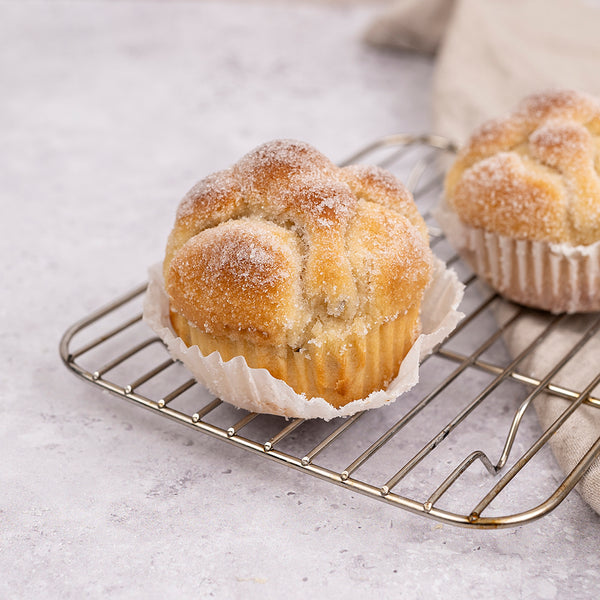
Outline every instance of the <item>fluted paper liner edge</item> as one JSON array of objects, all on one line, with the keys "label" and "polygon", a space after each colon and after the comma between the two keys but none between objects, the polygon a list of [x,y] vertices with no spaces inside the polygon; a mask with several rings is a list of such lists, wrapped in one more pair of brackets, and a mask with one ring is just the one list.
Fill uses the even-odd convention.
[{"label": "fluted paper liner edge", "polygon": [[451,244],[479,276],[505,297],[516,302],[555,313],[591,312],[600,310],[600,241],[590,245],[582,246],[512,238],[467,225],[446,202],[442,201],[433,214]]},{"label": "fluted paper liner edge", "polygon": [[432,281],[425,292],[421,308],[422,332],[400,365],[398,374],[386,389],[372,392],[367,398],[353,401],[338,409],[321,398],[308,398],[303,394],[299,394],[283,381],[275,378],[265,369],[249,367],[242,355],[225,362],[217,351],[206,356],[202,355],[197,346],[188,347],[172,330],[169,315],[169,301],[165,289],[160,265],[155,265],[149,269],[149,282],[144,300],[143,315],[144,320],[164,342],[172,357],[182,362],[198,381],[220,399],[248,411],[280,415],[295,418],[321,418],[327,420],[382,406],[390,403],[403,393],[415,386],[419,379],[419,362],[453,330],[464,315],[457,310],[465,289],[454,271],[447,269],[442,261],[435,258]]}]

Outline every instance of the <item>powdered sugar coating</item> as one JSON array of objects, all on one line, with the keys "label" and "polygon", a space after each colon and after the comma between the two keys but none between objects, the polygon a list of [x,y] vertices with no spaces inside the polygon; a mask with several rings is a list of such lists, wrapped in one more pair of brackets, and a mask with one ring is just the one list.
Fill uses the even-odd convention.
[{"label": "powdered sugar coating", "polygon": [[406,217],[411,223],[415,227],[420,231],[422,236],[426,238],[428,234],[424,221],[419,213],[411,195],[407,188],[395,177],[389,172],[377,166],[371,165],[351,165],[341,170],[341,175],[343,179],[357,197],[389,207]]},{"label": "powdered sugar coating", "polygon": [[558,118],[558,119],[571,120],[585,124],[597,115],[598,103],[594,97],[581,91],[563,89],[555,90],[534,94],[525,98],[519,105],[515,113],[516,118],[525,120],[534,128],[545,121]]},{"label": "powdered sugar coating", "polygon": [[514,152],[500,152],[478,162],[465,172],[458,187],[456,198],[461,207],[461,218],[466,222],[477,221],[484,230],[519,237],[525,237],[533,231],[537,237],[543,238],[562,231],[565,223],[567,204],[565,195],[560,188],[560,182],[555,186],[547,185],[547,177],[558,179],[554,174],[540,173],[536,169],[528,168]]},{"label": "powdered sugar coating", "polygon": [[214,173],[203,179],[193,186],[180,203],[178,207],[176,217],[178,221],[186,220],[194,217],[200,215],[205,218],[217,212],[227,204],[230,197],[235,194],[237,189],[230,170],[226,170],[220,172]]},{"label": "powdered sugar coating", "polygon": [[600,104],[589,95],[573,91],[563,90],[538,94],[525,99],[512,115],[488,122],[478,129],[461,151],[446,178],[446,197],[464,222],[472,226],[517,238],[584,245],[600,240],[600,180],[596,167],[600,162]]},{"label": "powdered sugar coating", "polygon": [[426,229],[407,190],[394,177],[379,169],[361,167],[340,169],[310,145],[292,140],[276,140],[256,148],[230,169],[209,176],[192,188],[180,205],[168,245],[163,270],[173,309],[204,331],[268,343],[284,343],[294,348],[315,340],[315,335],[344,335],[358,326],[370,328],[417,306],[431,275],[431,258]]},{"label": "powdered sugar coating", "polygon": [[558,119],[548,121],[534,131],[529,137],[529,145],[531,154],[534,158],[551,167],[561,170],[577,169],[579,164],[593,160],[594,149],[592,136],[586,128],[578,123]]},{"label": "powdered sugar coating", "polygon": [[[190,255],[198,260],[213,282],[222,277],[230,279],[234,285],[244,292],[252,288],[267,290],[291,275],[291,267],[286,258],[286,248],[268,228],[264,230],[248,219],[242,219],[237,222],[229,221],[195,236],[189,240]],[[181,260],[181,254],[176,258]]]},{"label": "powdered sugar coating", "polygon": [[169,269],[169,290],[173,308],[182,312],[186,318],[206,332],[217,335],[244,335],[251,338],[276,343],[297,342],[295,336],[307,326],[310,316],[304,303],[297,301],[301,295],[300,280],[301,261],[294,234],[271,223],[247,218],[230,220],[202,231],[189,239],[174,256]]}]

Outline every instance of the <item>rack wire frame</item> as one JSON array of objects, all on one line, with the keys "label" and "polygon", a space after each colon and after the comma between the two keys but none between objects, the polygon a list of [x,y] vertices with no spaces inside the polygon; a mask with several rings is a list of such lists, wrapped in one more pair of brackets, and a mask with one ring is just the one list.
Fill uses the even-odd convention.
[{"label": "rack wire frame", "polygon": [[[357,456],[352,455],[343,470],[333,470],[316,461],[317,457],[333,444],[343,444],[345,431],[360,427],[362,412],[346,418],[307,452],[293,454],[275,447],[302,426],[311,426],[305,419],[281,420],[281,428],[268,439],[254,439],[241,431],[262,414],[248,413],[225,427],[207,422],[207,417],[221,405],[221,399],[213,398],[193,412],[174,408],[170,403],[198,384],[191,378],[157,398],[141,393],[139,388],[171,368],[176,362],[165,353],[165,358],[157,363],[127,372],[126,383],[110,380],[111,372],[152,345],[163,345],[154,334],[132,345],[128,343],[114,357],[93,368],[81,366],[81,358],[117,336],[125,334],[143,319],[139,312],[106,330],[73,350],[73,338],[145,294],[145,283],[72,325],[64,334],[60,342],[60,355],[66,366],[81,378],[126,400],[176,422],[279,463],[394,506],[453,525],[473,528],[492,529],[516,526],[538,519],[554,510],[572,490],[600,454],[600,436],[576,465],[543,501],[524,511],[491,516],[481,514],[523,470],[573,414],[584,405],[600,408],[600,398],[593,396],[594,389],[600,384],[600,370],[584,389],[575,390],[556,383],[555,376],[600,330],[600,315],[591,315],[584,330],[575,343],[542,379],[536,379],[519,367],[542,342],[568,318],[564,315],[547,315],[544,328],[525,348],[506,365],[483,358],[485,352],[502,338],[509,328],[517,326],[529,309],[515,306],[513,315],[498,326],[492,334],[469,354],[449,348],[449,343],[480,315],[494,305],[509,304],[492,292],[476,306],[472,308],[454,331],[424,361],[436,356],[452,363],[454,369],[404,413],[376,440]],[[455,431],[461,423],[476,427],[471,413],[507,379],[527,387],[528,395],[516,407],[498,460],[493,462],[485,452],[475,449],[456,465],[439,485],[424,499],[396,493],[394,489],[419,464],[452,436],[461,435]],[[384,482],[368,482],[358,478],[354,473],[399,434],[411,420],[444,394],[449,385],[468,369],[475,369],[489,374],[491,379],[485,388],[460,409],[446,425]],[[342,163],[348,164],[367,160],[392,169],[407,159],[410,167],[405,179],[417,202],[427,195],[439,196],[443,179],[442,156],[456,151],[451,142],[439,136],[398,134],[377,140]],[[547,429],[501,474],[509,459],[523,418],[534,399],[544,393],[570,400],[561,416]],[[440,500],[465,473],[479,460],[489,473],[490,486],[477,503],[464,511],[450,511],[439,506]],[[430,228],[433,251],[444,237],[436,227],[430,211],[425,209],[422,213]],[[467,289],[480,283],[472,272],[463,281]],[[449,265],[461,263],[458,255],[450,255],[446,261]],[[374,160],[383,151],[384,156]]]}]

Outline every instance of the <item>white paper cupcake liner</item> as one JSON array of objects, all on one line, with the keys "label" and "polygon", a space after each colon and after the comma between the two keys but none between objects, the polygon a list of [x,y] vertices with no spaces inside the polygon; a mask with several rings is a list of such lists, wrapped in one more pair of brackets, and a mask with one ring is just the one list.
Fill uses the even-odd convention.
[{"label": "white paper cupcake liner", "polygon": [[576,246],[547,242],[515,239],[470,226],[461,221],[458,215],[445,201],[433,213],[450,243],[478,275],[505,297],[518,303],[556,313],[592,312],[600,310],[600,242],[585,246]]},{"label": "white paper cupcake liner", "polygon": [[338,409],[321,398],[308,398],[303,394],[299,394],[283,381],[275,378],[265,369],[249,367],[242,355],[224,362],[217,351],[203,357],[197,346],[188,347],[174,332],[170,323],[168,297],[165,290],[160,266],[156,265],[149,270],[149,283],[144,302],[143,316],[146,322],[164,342],[173,358],[181,361],[199,382],[222,400],[248,411],[273,414],[296,418],[321,418],[327,420],[382,406],[391,402],[414,386],[419,381],[419,362],[454,329],[464,315],[457,310],[463,295],[464,287],[457,277],[454,271],[446,269],[442,261],[435,259],[433,278],[425,293],[421,308],[421,318],[422,332],[400,365],[398,374],[386,389],[372,392],[367,398],[351,402]]}]

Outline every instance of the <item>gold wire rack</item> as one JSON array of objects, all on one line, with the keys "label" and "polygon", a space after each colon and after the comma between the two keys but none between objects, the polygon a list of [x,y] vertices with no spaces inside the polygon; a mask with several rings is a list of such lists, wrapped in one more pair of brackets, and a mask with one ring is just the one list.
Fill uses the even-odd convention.
[{"label": "gold wire rack", "polygon": [[[140,286],[71,326],[60,341],[60,354],[66,366],[83,379],[126,400],[193,429],[282,464],[397,507],[450,524],[476,528],[500,528],[520,525],[548,514],[568,495],[600,453],[600,436],[570,473],[563,477],[549,452],[548,441],[584,405],[600,408],[600,399],[593,395],[600,381],[600,371],[582,390],[560,383],[558,376],[600,332],[600,315],[556,316],[507,303],[485,286],[453,252],[436,226],[431,211],[441,195],[444,157],[455,150],[452,143],[442,137],[399,134],[380,139],[342,163],[372,162],[390,169],[406,182],[428,224],[434,252],[457,270],[466,290],[461,309],[466,316],[448,338],[421,364],[421,382],[390,406],[329,422],[283,418],[241,411],[219,401],[194,381],[180,364],[171,359],[163,345],[142,321],[141,304],[146,284]],[[551,337],[552,332],[564,327],[578,330],[577,338],[541,380],[528,375],[525,366],[530,355]],[[530,406],[535,399],[542,400],[548,394],[569,400],[563,413],[548,429],[542,431]],[[512,356],[505,345],[506,335],[519,328],[525,318],[534,318],[541,326],[518,355]]]}]

